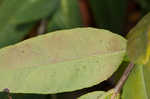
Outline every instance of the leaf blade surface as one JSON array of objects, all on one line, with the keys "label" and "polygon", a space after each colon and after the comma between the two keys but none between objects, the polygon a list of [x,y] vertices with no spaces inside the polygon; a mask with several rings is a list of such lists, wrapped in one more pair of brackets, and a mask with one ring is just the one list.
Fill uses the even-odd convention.
[{"label": "leaf blade surface", "polygon": [[57,93],[77,90],[95,85],[105,80],[112,75],[113,72],[115,72],[121,62],[122,61],[126,51],[126,40],[122,37],[105,30],[100,29],[88,28],[78,28],[75,29],[59,31],[44,35],[24,41],[15,45],[4,48],[0,50],[0,81],[0,88],[1,90],[5,88],[10,88],[11,92],[18,93]]}]

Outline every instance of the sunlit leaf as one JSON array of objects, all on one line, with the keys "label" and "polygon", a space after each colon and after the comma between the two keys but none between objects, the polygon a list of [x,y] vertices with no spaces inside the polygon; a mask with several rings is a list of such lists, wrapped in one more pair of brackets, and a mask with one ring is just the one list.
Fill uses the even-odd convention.
[{"label": "sunlit leaf", "polygon": [[122,99],[149,99],[150,97],[150,76],[149,78],[150,72],[150,61],[149,64],[143,66],[139,65],[136,65],[134,69],[132,71],[128,79],[123,88],[123,92]]},{"label": "sunlit leaf", "polygon": [[128,38],[128,55],[130,60],[136,63],[141,64],[145,64],[149,61],[150,53],[150,13],[149,13],[129,32],[127,36]]},{"label": "sunlit leaf", "polygon": [[[86,94],[78,98],[81,99],[112,99],[112,96],[114,92],[115,91],[111,90],[107,92],[101,91],[97,91]],[[117,99],[121,99],[119,97],[121,96],[118,95],[114,98]]]},{"label": "sunlit leaf", "polygon": [[100,99],[100,97],[101,97],[107,92],[101,91],[94,91],[96,92],[92,92],[84,95],[78,98],[79,99]]},{"label": "sunlit leaf", "polygon": [[109,31],[101,29],[87,28],[79,28],[75,29],[69,30],[64,30],[51,33],[45,35],[30,39],[15,45],[0,49],[0,90],[5,88],[9,88],[13,93],[56,93],[63,92],[72,91],[92,86],[97,84],[105,80],[113,74],[119,66],[125,54],[126,50],[126,41],[124,38]]}]

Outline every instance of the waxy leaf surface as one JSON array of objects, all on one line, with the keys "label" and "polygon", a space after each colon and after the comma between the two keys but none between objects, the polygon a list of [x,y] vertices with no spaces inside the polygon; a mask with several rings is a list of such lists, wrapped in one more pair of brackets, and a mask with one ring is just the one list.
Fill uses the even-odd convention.
[{"label": "waxy leaf surface", "polygon": [[125,54],[126,50],[126,40],[122,37],[109,31],[101,29],[87,28],[76,28],[78,29],[65,30],[49,33],[45,35],[39,36],[5,48],[0,49],[0,90],[5,88],[9,88],[13,93],[44,93],[42,94],[51,93],[57,93],[77,90],[95,85],[105,80],[111,76],[116,70],[119,66]]}]

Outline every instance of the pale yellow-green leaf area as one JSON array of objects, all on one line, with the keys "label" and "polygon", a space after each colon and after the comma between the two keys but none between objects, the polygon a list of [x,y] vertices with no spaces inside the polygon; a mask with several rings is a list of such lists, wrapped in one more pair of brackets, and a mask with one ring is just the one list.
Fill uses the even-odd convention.
[{"label": "pale yellow-green leaf area", "polygon": [[132,61],[139,64],[145,64],[149,61],[150,53],[150,13],[147,14],[147,15],[143,17],[141,21],[132,29],[131,30],[128,34],[127,36],[128,40],[127,48],[128,52],[128,55],[131,61]]},{"label": "pale yellow-green leaf area", "polygon": [[77,99],[99,99],[107,92],[101,91],[93,91],[95,92],[91,92],[80,97]]},{"label": "pale yellow-green leaf area", "polygon": [[77,28],[74,29],[58,31],[50,33],[30,39],[14,45],[4,48],[0,49],[0,90],[6,88],[10,88],[11,92],[16,93],[36,93],[45,94],[65,92],[77,90],[84,88],[90,87],[99,83],[105,80],[111,76],[117,69],[122,61],[126,51],[126,40],[122,37],[109,31],[101,29],[89,28]]},{"label": "pale yellow-green leaf area", "polygon": [[123,88],[123,90],[122,99],[150,99],[150,76],[149,78],[150,72],[150,60],[147,64],[143,65],[136,65],[132,71],[130,75]]},{"label": "pale yellow-green leaf area", "polygon": [[[111,99],[112,96],[114,92],[114,90],[111,90],[107,92],[101,91],[95,91],[84,95],[78,98],[79,99]],[[119,94],[114,98],[116,99],[120,99],[120,95]]]},{"label": "pale yellow-green leaf area", "polygon": [[[107,92],[101,97],[98,99],[112,99],[112,98],[114,94],[114,89],[112,89]],[[116,99],[120,99],[120,94],[118,94],[113,98]]]}]

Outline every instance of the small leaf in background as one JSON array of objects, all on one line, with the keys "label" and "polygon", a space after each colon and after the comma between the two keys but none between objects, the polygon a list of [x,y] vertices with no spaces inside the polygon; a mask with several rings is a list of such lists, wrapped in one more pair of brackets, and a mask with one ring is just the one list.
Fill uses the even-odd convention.
[{"label": "small leaf in background", "polygon": [[90,5],[93,13],[93,17],[94,15],[96,25],[100,28],[107,29],[113,31],[113,32],[122,34],[123,30],[123,28],[125,21],[125,17],[127,5],[127,0],[89,0]]},{"label": "small leaf in background", "polygon": [[[111,90],[107,92],[101,91],[97,91],[86,94],[78,98],[79,99],[111,99],[112,96],[114,92],[115,91]],[[118,95],[114,98],[116,99],[120,99],[120,95]]]},{"label": "small leaf in background", "polygon": [[106,93],[103,91],[94,91],[96,92],[92,92],[84,95],[78,98],[79,99],[100,99],[100,97],[101,97]]},{"label": "small leaf in background", "polygon": [[56,5],[59,0],[6,0],[2,1],[2,4],[0,4],[0,47],[2,47],[19,42],[19,41],[23,40],[23,39],[25,36],[31,29],[34,26],[35,22],[33,21],[36,21],[44,17],[46,17],[52,13],[55,9]]},{"label": "small leaf in background", "polygon": [[[11,11],[15,12],[14,13],[13,15],[14,19],[11,19],[12,23],[18,23],[16,24],[31,22],[44,18],[50,15],[56,11],[57,6],[61,0],[11,0],[11,3],[10,0],[5,0],[5,1],[2,6],[2,10],[0,10],[1,11],[8,11],[4,13],[10,13]],[[13,8],[11,9],[13,10],[10,9],[5,9],[7,8]],[[9,6],[8,4],[9,2]],[[12,13],[11,14],[12,16]]]},{"label": "small leaf in background", "polygon": [[150,43],[150,13],[148,14],[144,17],[143,18],[128,34],[127,36],[128,40],[127,52],[128,52],[129,59],[134,62],[140,64],[145,64],[149,61],[150,53],[150,45],[149,47]]},{"label": "small leaf in background", "polygon": [[0,48],[3,47],[7,46],[8,45],[16,43],[23,40],[23,39],[28,33],[34,25],[36,23],[30,23],[28,24],[24,24],[16,25],[12,25],[10,24],[5,27],[0,27],[1,31],[0,29]]},{"label": "small leaf in background", "polygon": [[150,97],[150,76],[149,78],[150,72],[150,62],[149,64],[142,66],[144,65],[136,65],[132,71],[130,75],[123,88],[123,90],[122,99],[149,99]]},{"label": "small leaf in background", "polygon": [[57,6],[58,7],[57,10],[49,20],[48,25],[48,32],[50,32],[56,30],[63,29],[67,29],[76,27],[80,27],[83,26],[83,23],[81,19],[81,15],[79,7],[78,0],[61,0]]},{"label": "small leaf in background", "polygon": [[126,51],[126,40],[122,37],[109,31],[101,29],[87,28],[76,28],[78,29],[64,30],[55,32],[45,35],[39,36],[35,38],[27,40],[18,44],[4,48],[3,47],[0,51],[0,90],[5,88],[9,88],[13,93],[39,93],[41,94],[67,92],[89,87],[97,84],[105,80],[111,76],[117,69],[122,61]]}]

